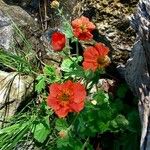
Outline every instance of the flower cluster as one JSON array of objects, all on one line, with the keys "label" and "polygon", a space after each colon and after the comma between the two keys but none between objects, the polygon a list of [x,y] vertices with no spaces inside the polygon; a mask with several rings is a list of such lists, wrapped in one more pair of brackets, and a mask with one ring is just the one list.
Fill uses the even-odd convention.
[{"label": "flower cluster", "polygon": [[[49,91],[49,95],[47,101],[48,106],[51,107],[58,116],[59,117],[65,117],[67,116],[69,112],[80,112],[84,107],[84,103],[86,96],[86,90],[83,85],[77,82],[73,82],[69,80],[69,81],[59,84],[58,83],[54,83],[50,86]],[[97,43],[93,46],[87,47],[84,51],[84,52],[83,56],[84,60],[82,64],[84,70],[90,70],[95,71],[102,68],[106,67],[110,62],[110,60],[108,56],[109,50],[108,46],[107,48],[103,43]],[[75,37],[79,40],[84,40],[82,41],[90,40],[93,38],[92,31],[96,28],[94,24],[93,23],[89,21],[89,19],[83,16],[72,21],[71,25],[74,37]],[[65,48],[66,44],[66,35],[60,32],[54,32],[51,37],[51,45],[52,49],[56,52],[62,51]]]}]

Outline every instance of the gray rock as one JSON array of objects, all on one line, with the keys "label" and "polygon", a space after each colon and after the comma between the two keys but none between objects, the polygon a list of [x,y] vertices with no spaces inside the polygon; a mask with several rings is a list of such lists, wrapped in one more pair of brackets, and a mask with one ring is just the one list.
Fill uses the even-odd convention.
[{"label": "gray rock", "polygon": [[36,29],[37,28],[37,24],[31,16],[24,10],[20,7],[18,6],[12,6],[8,5],[2,0],[0,0],[0,9],[5,15],[9,16],[12,20],[13,21],[19,26],[27,26],[27,25],[31,27],[32,29]]},{"label": "gray rock", "polygon": [[150,50],[150,0],[140,0],[138,4],[137,11],[131,18],[131,24],[134,29],[136,32],[136,38],[134,46],[133,46],[131,55],[126,65],[125,78],[129,86],[135,95],[138,97],[139,101],[138,105],[139,109],[139,114],[141,122],[141,133],[140,150],[150,150],[150,99]]},{"label": "gray rock", "polygon": [[13,29],[9,18],[5,16],[3,12],[0,10],[0,48],[7,50],[9,49],[13,41]]},{"label": "gray rock", "polygon": [[[6,50],[10,49],[13,43],[14,45],[13,41],[14,37],[17,41],[17,43],[18,43],[22,42],[20,37],[16,33],[15,35],[16,28],[19,28],[29,41],[31,41],[31,44],[35,45],[33,44],[36,43],[32,41],[28,38],[31,38],[33,33],[34,33],[37,31],[39,31],[39,27],[36,21],[24,10],[21,7],[17,6],[12,6],[8,5],[2,0],[0,0],[0,48]],[[15,26],[17,27],[13,27]]]},{"label": "gray rock", "polygon": [[25,99],[27,97],[32,93],[33,89],[33,81],[34,81],[32,77],[28,76],[22,76],[20,75],[16,72],[9,73],[2,71],[0,71],[0,121],[2,122],[7,120],[7,119],[15,114],[17,110],[20,105]]}]

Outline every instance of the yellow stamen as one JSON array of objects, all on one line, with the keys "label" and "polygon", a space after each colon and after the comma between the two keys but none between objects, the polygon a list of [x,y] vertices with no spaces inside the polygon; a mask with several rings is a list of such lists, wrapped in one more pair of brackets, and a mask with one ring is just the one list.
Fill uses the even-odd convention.
[{"label": "yellow stamen", "polygon": [[101,66],[99,67],[104,67],[108,65],[110,63],[110,59],[107,55],[103,57],[100,57],[97,59],[97,63]]}]

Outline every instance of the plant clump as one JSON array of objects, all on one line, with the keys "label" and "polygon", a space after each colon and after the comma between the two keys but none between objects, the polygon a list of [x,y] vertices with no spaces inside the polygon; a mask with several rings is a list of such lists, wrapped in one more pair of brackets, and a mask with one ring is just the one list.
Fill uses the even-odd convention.
[{"label": "plant clump", "polygon": [[[29,54],[22,57],[22,55],[12,55],[14,59],[10,59],[10,54],[1,52],[0,55],[6,56],[5,62],[0,61],[3,65],[13,69],[19,72],[33,76],[35,80],[34,96],[26,106],[6,123],[5,127],[0,132],[0,150],[13,149],[19,146],[27,150],[29,142],[35,148],[54,150],[85,150],[83,149],[91,150],[103,148],[105,150],[111,149],[118,150],[121,148],[124,150],[133,149],[132,141],[136,144],[138,137],[138,130],[137,123],[139,120],[137,111],[135,110],[125,101],[128,90],[127,84],[122,84],[116,88],[114,92],[105,91],[101,82],[102,77],[107,79],[108,75],[106,69],[111,64],[111,60],[109,56],[109,48],[104,44],[100,42],[95,42],[93,46],[89,46],[84,49],[83,55],[81,55],[79,45],[80,41],[90,41],[93,37],[93,31],[96,27],[87,17],[83,16],[70,22],[63,16],[63,9],[59,9],[59,3],[55,0],[51,2],[51,7],[55,8],[58,11],[58,15],[62,17],[63,23],[61,30],[52,32],[49,38],[50,39],[49,44],[50,49],[48,49],[49,55],[53,52],[62,57],[62,59],[58,68],[52,65],[46,64],[41,61],[42,69],[35,63],[34,66],[28,58]],[[75,47],[71,47],[69,43],[75,43]],[[93,138],[99,141],[95,145]],[[30,56],[32,52],[30,49]]]}]

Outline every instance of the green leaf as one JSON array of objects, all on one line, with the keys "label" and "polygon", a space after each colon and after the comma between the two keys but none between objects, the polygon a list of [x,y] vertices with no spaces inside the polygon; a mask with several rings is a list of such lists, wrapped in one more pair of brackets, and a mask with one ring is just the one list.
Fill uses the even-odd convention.
[{"label": "green leaf", "polygon": [[72,71],[65,73],[65,78],[71,78],[69,77],[75,78],[73,77],[85,78],[85,76],[83,68],[80,66],[77,67],[72,70]]},{"label": "green leaf", "polygon": [[76,37],[72,37],[71,39],[71,43],[79,41],[78,40]]},{"label": "green leaf", "polygon": [[19,124],[15,124],[4,128],[0,130],[0,134],[4,134],[5,133],[9,134],[15,130],[19,127]]},{"label": "green leaf", "polygon": [[95,94],[94,99],[96,99],[99,105],[101,105],[105,103],[109,103],[109,98],[108,94],[101,90],[99,91]]},{"label": "green leaf", "polygon": [[[128,128],[127,127],[129,123],[127,119],[126,120],[125,116],[121,115],[117,115],[119,116],[116,116],[116,118],[109,122],[109,124],[112,130],[113,130],[114,127],[115,131],[117,131],[118,130],[118,132],[121,128],[122,129]],[[117,130],[116,130],[116,129],[117,129]]]},{"label": "green leaf", "polygon": [[72,150],[82,150],[83,146],[83,142],[82,144],[81,141],[78,139],[70,138],[69,141],[69,145],[71,149]]},{"label": "green leaf", "polygon": [[77,62],[81,62],[83,59],[83,57],[82,56],[78,56],[77,58]]},{"label": "green leaf", "polygon": [[138,111],[133,109],[130,113],[129,112],[127,117],[129,122],[129,127],[128,128],[130,131],[140,133],[140,131],[141,127],[139,126],[140,122],[139,114]]},{"label": "green leaf", "polygon": [[126,120],[125,116],[121,115],[118,115],[115,119],[118,125],[121,126],[127,126],[129,123],[127,119]]},{"label": "green leaf", "polygon": [[71,65],[74,63],[69,59],[64,59],[61,65],[61,70],[65,72],[71,72],[72,70]]},{"label": "green leaf", "polygon": [[114,113],[118,114],[119,112],[123,112],[121,111],[125,109],[124,108],[123,101],[119,98],[116,99],[116,100],[111,103],[111,107]]},{"label": "green leaf", "polygon": [[118,127],[118,125],[115,119],[111,121],[110,120],[109,124],[111,128],[113,128],[117,129]]},{"label": "green leaf", "polygon": [[128,88],[127,84],[121,84],[118,89],[117,92],[117,96],[120,98],[124,98],[128,90]]},{"label": "green leaf", "polygon": [[67,38],[72,38],[74,36],[73,33],[72,28],[69,22],[65,21],[67,22],[63,22],[63,34],[64,32]]},{"label": "green leaf", "polygon": [[45,89],[46,84],[45,83],[46,77],[43,75],[39,75],[37,78],[38,82],[35,87],[35,90],[39,93],[44,89]]},{"label": "green leaf", "polygon": [[46,65],[43,70],[44,74],[49,75],[54,75],[55,73],[55,68],[52,66],[50,66]]},{"label": "green leaf", "polygon": [[45,124],[40,123],[36,125],[34,132],[34,137],[38,142],[43,143],[46,139],[50,132],[50,129],[45,126],[43,125]]},{"label": "green leaf", "polygon": [[109,129],[109,124],[103,122],[99,122],[98,125],[98,126],[100,133],[103,133],[109,130],[110,128]]},{"label": "green leaf", "polygon": [[72,60],[68,58],[63,60],[62,64],[61,65],[61,70],[65,72],[71,72],[76,70],[77,71],[80,69],[77,65],[77,63],[82,61],[83,57],[81,56],[77,56],[79,57],[72,57]]},{"label": "green leaf", "polygon": [[68,136],[64,138],[58,138],[57,143],[57,148],[60,150],[67,150],[71,149],[67,146],[69,146],[69,137]]},{"label": "green leaf", "polygon": [[59,131],[67,129],[69,126],[66,121],[67,120],[62,119],[58,119],[56,120],[56,124],[55,128]]}]

